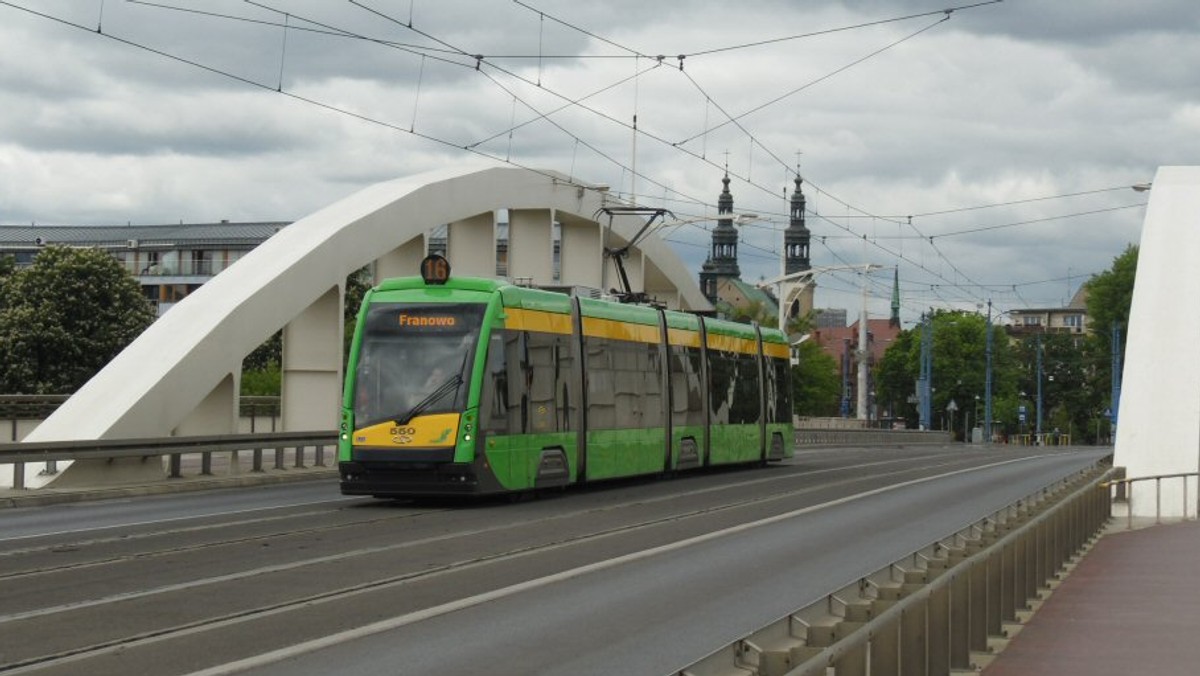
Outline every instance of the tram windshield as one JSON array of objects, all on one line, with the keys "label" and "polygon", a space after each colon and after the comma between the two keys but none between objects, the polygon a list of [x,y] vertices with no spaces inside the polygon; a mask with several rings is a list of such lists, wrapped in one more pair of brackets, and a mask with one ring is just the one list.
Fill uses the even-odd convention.
[{"label": "tram windshield", "polygon": [[416,415],[443,412],[461,411],[465,405],[471,368],[485,308],[484,304],[410,304],[382,303],[370,305],[362,337],[356,373],[354,412],[357,428],[391,419],[403,423]]}]

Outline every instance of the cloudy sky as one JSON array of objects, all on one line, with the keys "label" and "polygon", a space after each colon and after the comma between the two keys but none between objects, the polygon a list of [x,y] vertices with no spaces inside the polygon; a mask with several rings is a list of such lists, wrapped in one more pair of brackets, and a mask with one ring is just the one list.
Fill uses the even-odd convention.
[{"label": "cloudy sky", "polygon": [[[1147,194],[1129,188],[1152,180],[1156,167],[1200,162],[1200,5],[1193,0],[1013,0],[954,4],[945,0],[682,0],[677,2],[533,0],[164,0],[0,0],[0,223],[87,224],[294,220],[376,182],[432,169],[506,163],[560,171],[686,218],[713,215],[726,165],[737,211],[762,217],[743,227],[739,261],[746,280],[776,276],[796,162],[806,182],[814,266],[874,263],[889,269],[872,280],[872,314],[886,314],[893,267],[899,267],[906,323],[928,307],[972,308],[991,299],[998,310],[1057,304],[1139,238]],[[697,271],[707,252],[709,222],[664,231],[689,268]],[[832,271],[819,279],[818,306],[856,307],[856,276]]]}]

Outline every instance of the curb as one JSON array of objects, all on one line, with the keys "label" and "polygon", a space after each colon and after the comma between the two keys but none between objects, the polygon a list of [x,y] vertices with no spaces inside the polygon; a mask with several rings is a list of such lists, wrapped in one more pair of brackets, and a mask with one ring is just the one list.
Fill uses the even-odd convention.
[{"label": "curb", "polygon": [[164,479],[162,483],[127,485],[117,485],[105,487],[66,489],[49,488],[20,490],[0,489],[0,509],[44,506],[49,505],[132,497],[279,484],[332,479],[338,476],[337,468],[294,469],[221,477],[191,477],[175,479]]}]

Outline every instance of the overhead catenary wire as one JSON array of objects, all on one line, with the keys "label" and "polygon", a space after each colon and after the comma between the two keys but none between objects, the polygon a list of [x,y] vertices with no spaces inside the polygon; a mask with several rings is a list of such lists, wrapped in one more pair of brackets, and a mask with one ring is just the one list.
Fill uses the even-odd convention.
[{"label": "overhead catenary wire", "polygon": [[775,104],[844,72],[920,35],[950,18],[947,16],[912,33],[892,42],[834,70],[776,97],[742,112],[728,120],[712,127],[708,127],[706,118],[704,129],[700,132],[676,143],[685,144],[709,133]]},{"label": "overhead catenary wire", "polygon": [[[628,169],[630,171],[631,181],[636,180],[640,175],[633,169],[624,165],[607,154],[600,152],[598,148],[590,143],[584,142],[585,146],[607,160],[616,164],[621,167],[623,172]],[[379,11],[369,7],[355,0],[349,0],[351,3],[361,7],[396,24],[413,30],[419,34],[426,35],[425,32],[415,29]],[[608,115],[595,110],[593,108],[579,104],[575,104],[588,111],[602,116],[617,124],[630,128],[632,132],[636,135],[643,132],[619,120]],[[563,23],[577,30],[581,30],[587,34],[626,51],[636,54],[640,54],[637,51],[619,44],[607,39],[569,24]],[[469,55],[467,51],[448,42],[431,36],[427,36],[449,49],[460,55]],[[491,64],[490,65],[499,71],[528,83],[529,80],[507,70]],[[754,143],[758,143],[757,139],[739,123],[735,122],[741,131],[751,139],[751,149]],[[748,184],[759,188],[761,190],[768,191],[770,190],[756,184],[748,176],[742,179]],[[786,167],[786,165],[772,152],[760,143],[759,144],[777,162]],[[482,72],[480,67],[483,62],[483,57],[476,55],[475,70]],[[282,11],[251,0],[246,0],[252,4],[278,12]],[[579,141],[582,141],[578,137],[559,125],[554,124],[563,132]],[[669,143],[666,139],[650,134],[646,134],[660,143],[668,144]],[[516,94],[507,88],[500,87],[516,99],[521,100]],[[326,24],[309,20],[307,20],[311,23],[327,28],[333,28]],[[664,187],[662,184],[649,177],[643,177],[652,183]],[[688,74],[688,79],[699,89],[699,84],[692,78]],[[347,35],[355,35],[353,32],[335,29]],[[522,100],[522,104],[537,112],[535,108]],[[717,104],[711,97],[705,94],[706,98],[714,104]],[[456,65],[465,65],[453,60],[447,61]],[[845,204],[849,207],[852,206],[834,197],[835,201]],[[561,98],[565,98],[555,92],[550,93]],[[549,119],[544,115],[540,115],[539,119]],[[718,109],[725,113],[724,109],[717,105]],[[494,78],[488,78],[493,80],[494,83],[499,84]],[[710,165],[716,167],[715,163],[709,162]],[[516,2],[520,4],[525,7],[524,3]],[[702,161],[707,161],[707,160],[701,157]],[[810,185],[815,185],[810,180]],[[380,43],[386,46],[388,43]],[[474,148],[467,148],[473,151]],[[874,246],[879,246],[876,242]],[[694,156],[694,153],[688,153]]]},{"label": "overhead catenary wire", "polygon": [[[451,147],[456,148],[463,148],[456,142],[426,134],[419,134],[415,133],[416,103],[414,103],[414,124],[407,130],[395,126],[383,120],[376,119],[369,116],[351,111],[316,100],[309,97],[299,96],[293,93],[282,91],[282,73],[279,84],[275,87],[269,89],[296,99],[302,101],[333,111],[349,115],[370,122],[392,128],[398,131],[403,131],[411,133],[415,136]],[[196,67],[226,76],[247,84],[250,84],[254,86],[266,88],[262,84],[240,76],[236,74],[211,67],[196,61],[178,57],[145,45],[137,45],[130,41],[124,39],[106,35],[106,37],[112,37],[128,44],[133,44],[149,51],[190,65]],[[593,147],[582,141],[578,135],[572,133],[564,127],[559,127],[574,141],[576,149],[582,143],[591,150],[598,153],[597,148]],[[465,50],[454,48],[454,50],[447,49],[446,52],[450,54],[457,55],[462,57],[471,58]],[[478,67],[478,63],[472,65],[459,60],[450,59],[446,62],[462,67]],[[477,152],[481,156],[500,161],[506,161],[506,159],[498,157],[496,155],[483,152]],[[421,56],[423,60],[427,57],[427,52],[422,51],[423,47],[415,47],[412,52]],[[609,155],[606,158],[622,168],[623,171],[628,168],[614,158]],[[743,130],[746,135],[751,138],[751,143],[750,147],[753,148],[754,143],[758,143],[757,139],[747,130]],[[276,24],[282,26],[285,32],[289,29],[288,24],[290,20],[285,12],[285,21],[281,24]],[[669,190],[674,194],[678,194],[682,197],[688,197],[666,186],[662,186],[664,189],[664,193]],[[700,200],[696,198],[687,198],[695,201],[695,203],[709,205],[708,200]],[[517,166],[523,166],[518,162],[512,161],[512,158],[507,158],[507,163]],[[5,1],[3,4],[21,9],[27,9]],[[747,176],[746,184],[761,187],[749,180],[749,176]],[[389,43],[381,40],[378,44],[385,44],[392,47],[395,43]],[[947,287],[962,286],[961,282],[953,284],[948,284]],[[867,236],[858,233],[854,233],[855,238]],[[292,25],[289,30],[299,30],[299,27]],[[770,154],[770,150],[760,143],[759,145]],[[353,2],[353,4],[366,8],[362,3]],[[954,233],[948,233],[950,234],[935,235],[936,237],[947,236]],[[908,260],[902,255],[898,257],[901,260]],[[854,232],[849,228],[844,229],[848,232]],[[41,16],[47,16],[36,12],[32,12]],[[345,31],[336,33],[346,35]],[[931,212],[926,215],[932,215],[937,212]],[[886,248],[880,246],[880,249],[886,251]],[[814,185],[810,179],[809,184],[811,186]],[[712,100],[706,97],[706,102]],[[544,116],[534,119],[542,119],[546,116]],[[562,108],[570,107],[570,103],[566,106]],[[441,44],[450,44],[443,41]],[[151,4],[149,3],[137,3],[140,4]],[[819,188],[813,187],[820,192]],[[653,68],[658,64],[650,66]],[[530,109],[536,111],[535,107]],[[926,269],[927,273],[932,271]],[[514,95],[514,99],[519,98]],[[265,8],[265,5],[258,5],[261,6]],[[946,279],[944,276],[940,279]],[[572,164],[575,163],[573,158]],[[965,234],[965,232],[957,234]],[[1002,226],[1005,227],[1012,227],[1010,226]],[[873,239],[880,239],[878,238],[870,238]],[[509,134],[511,137],[511,130]],[[473,149],[466,149],[470,151]],[[553,112],[547,114],[553,114]],[[773,189],[771,192],[774,193]],[[823,193],[827,195],[828,193]],[[410,22],[411,24],[411,15]]]}]

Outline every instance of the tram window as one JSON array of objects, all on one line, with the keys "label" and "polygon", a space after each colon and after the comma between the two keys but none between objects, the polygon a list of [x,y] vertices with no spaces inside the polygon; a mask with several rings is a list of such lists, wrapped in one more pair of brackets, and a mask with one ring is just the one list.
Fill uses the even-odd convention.
[{"label": "tram window", "polygon": [[736,369],[733,381],[733,397],[730,408],[729,422],[735,424],[746,424],[759,422],[760,414],[760,382],[757,359],[756,355],[744,354],[737,354],[733,359]]},{"label": "tram window", "polygon": [[636,346],[640,351],[643,360],[641,374],[643,380],[642,423],[643,427],[660,427],[664,425],[663,413],[662,368],[660,345],[643,343]]},{"label": "tram window", "polygon": [[772,422],[791,422],[791,394],[790,365],[788,359],[770,359],[767,367],[767,371],[774,374],[774,393],[772,398],[768,400],[768,411],[773,413],[773,417],[767,421]]},{"label": "tram window", "polygon": [[488,347],[488,354],[481,398],[481,420],[483,429],[495,432],[503,432],[508,430],[508,413],[510,406],[506,351],[506,331],[496,331],[491,336]]},{"label": "tram window", "polygon": [[586,338],[585,343],[588,396],[587,418],[589,429],[612,429],[616,427],[616,372],[612,365],[611,342],[600,338]]},{"label": "tram window", "polygon": [[495,331],[490,342],[488,364],[481,401],[486,430],[498,433],[542,433],[568,430],[574,410],[570,395],[570,381],[573,361],[569,336],[539,332]]},{"label": "tram window", "polygon": [[557,397],[570,370],[570,355],[569,346],[560,343],[560,336],[554,334],[530,332],[526,334],[527,376],[528,389],[527,424],[528,430],[535,433],[557,431],[560,418],[558,411],[560,403]]},{"label": "tram window", "polygon": [[700,425],[704,424],[701,373],[701,353],[699,349],[680,346],[673,346],[668,349],[671,361],[672,401],[672,420],[675,425]]},{"label": "tram window", "polygon": [[585,345],[587,360],[585,366],[588,376],[588,425],[594,429],[635,429],[661,426],[663,422],[662,408],[661,361],[658,344],[631,342],[597,338],[586,338]]},{"label": "tram window", "polygon": [[711,349],[709,353],[710,361],[709,365],[710,383],[710,410],[712,424],[726,424],[730,422],[730,409],[734,395],[733,390],[736,371],[736,358],[734,354]]}]

